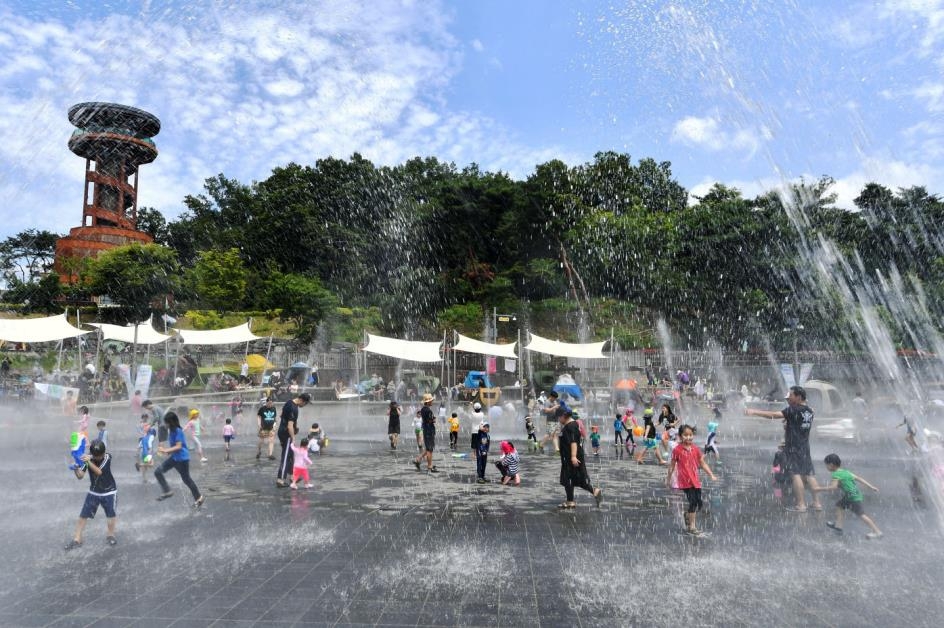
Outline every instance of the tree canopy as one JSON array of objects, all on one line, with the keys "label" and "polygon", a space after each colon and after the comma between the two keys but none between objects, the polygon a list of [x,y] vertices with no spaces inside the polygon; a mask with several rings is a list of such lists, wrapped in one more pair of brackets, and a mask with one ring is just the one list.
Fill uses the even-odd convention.
[{"label": "tree canopy", "polygon": [[[378,166],[356,154],[348,159],[323,158],[308,166],[292,163],[274,169],[266,179],[245,184],[220,174],[207,180],[202,191],[185,197],[181,214],[173,221],[146,207],[139,210],[139,226],[168,248],[187,271],[184,286],[167,278],[179,277],[172,259],[137,251],[124,269],[105,260],[93,265],[95,289],[139,306],[159,290],[176,289],[181,299],[229,312],[240,308],[275,309],[299,324],[299,337],[312,338],[318,323],[338,308],[378,308],[377,330],[410,337],[431,336],[446,320],[471,324],[477,306],[483,323],[492,308],[514,310],[525,319],[566,305],[600,331],[614,322],[602,319],[616,311],[641,339],[662,317],[695,347],[709,339],[734,347],[759,334],[778,334],[793,317],[802,319],[809,338],[841,338],[862,321],[842,310],[842,303],[865,299],[889,309],[888,299],[865,287],[890,278],[907,293],[917,295],[933,321],[944,315],[944,202],[922,187],[892,190],[874,182],[865,185],[852,212],[836,207],[833,179],[800,180],[752,198],[719,183],[695,199],[674,178],[670,163],[605,151],[586,163],[572,166],[556,159],[539,165],[523,181],[471,164],[461,168],[431,157],[411,159],[397,166]],[[17,248],[13,238],[0,248],[0,261],[19,258],[27,263],[7,264],[8,273],[47,264],[48,241],[34,237],[35,248]],[[144,276],[149,263],[165,275]],[[631,308],[614,310],[609,303],[628,303]]]}]

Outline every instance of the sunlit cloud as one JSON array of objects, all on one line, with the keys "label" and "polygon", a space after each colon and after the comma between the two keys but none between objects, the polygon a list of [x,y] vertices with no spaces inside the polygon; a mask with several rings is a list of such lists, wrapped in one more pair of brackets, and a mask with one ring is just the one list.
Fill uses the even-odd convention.
[{"label": "sunlit cloud", "polygon": [[671,136],[672,141],[678,142],[712,151],[728,151],[743,152],[750,158],[761,146],[763,138],[758,132],[752,129],[741,129],[729,130],[723,129],[719,120],[713,117],[688,116],[675,123]]},{"label": "sunlit cloud", "polygon": [[443,94],[461,68],[463,43],[451,34],[449,19],[438,3],[404,3],[395,0],[304,3],[275,8],[238,8],[143,16],[114,13],[99,18],[65,22],[0,11],[0,157],[7,166],[0,172],[0,202],[6,209],[4,228],[8,233],[32,226],[63,232],[79,222],[84,162],[65,147],[72,128],[65,116],[70,105],[89,100],[115,101],[149,110],[162,120],[162,132],[155,138],[160,154],[156,162],[141,168],[139,204],[158,207],[171,218],[180,212],[184,195],[200,193],[204,179],[222,173],[247,183],[267,177],[272,168],[292,161],[308,165],[325,156],[345,158],[356,152],[381,164],[396,164],[415,156],[433,155],[462,165],[473,162],[526,176],[540,157],[562,152],[551,146],[529,147],[482,112],[449,110]]}]

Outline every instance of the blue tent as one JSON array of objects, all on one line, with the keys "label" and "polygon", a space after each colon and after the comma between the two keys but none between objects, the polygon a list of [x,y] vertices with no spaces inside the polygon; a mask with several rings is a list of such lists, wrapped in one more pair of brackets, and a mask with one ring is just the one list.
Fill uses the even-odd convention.
[{"label": "blue tent", "polygon": [[556,392],[560,395],[568,395],[578,400],[582,400],[582,391],[578,384],[563,384],[559,383],[554,386],[552,390]]},{"label": "blue tent", "polygon": [[475,389],[479,388],[479,379],[483,380],[486,388],[493,388],[487,373],[484,371],[469,371],[464,381],[464,386],[467,388],[471,388]]}]

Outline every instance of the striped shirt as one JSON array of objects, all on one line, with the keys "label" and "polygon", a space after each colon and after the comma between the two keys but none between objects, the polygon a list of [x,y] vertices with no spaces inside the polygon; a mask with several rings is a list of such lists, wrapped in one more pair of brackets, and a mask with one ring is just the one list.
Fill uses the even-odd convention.
[{"label": "striped shirt", "polygon": [[501,456],[500,460],[507,468],[507,473],[512,476],[518,475],[520,462],[518,453],[515,451]]}]

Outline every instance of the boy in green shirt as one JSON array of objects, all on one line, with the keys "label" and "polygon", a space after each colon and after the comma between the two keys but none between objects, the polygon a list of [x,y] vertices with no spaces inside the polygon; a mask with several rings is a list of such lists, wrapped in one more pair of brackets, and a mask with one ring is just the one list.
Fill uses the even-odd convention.
[{"label": "boy in green shirt", "polygon": [[819,492],[839,489],[843,495],[836,504],[837,508],[835,522],[829,520],[826,525],[840,534],[843,529],[842,525],[845,509],[849,509],[866,523],[872,531],[866,534],[867,539],[877,539],[884,535],[869,516],[865,514],[862,508],[863,496],[856,483],[857,481],[874,491],[878,493],[879,489],[862,478],[841,467],[841,458],[835,453],[826,456],[824,462],[831,473],[832,482],[827,486],[811,489]]}]

